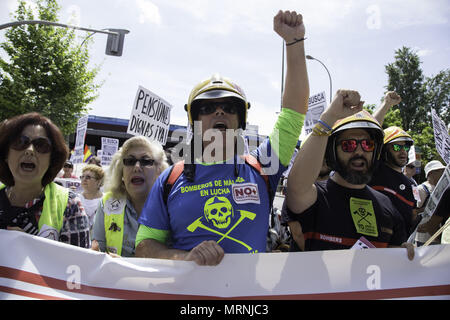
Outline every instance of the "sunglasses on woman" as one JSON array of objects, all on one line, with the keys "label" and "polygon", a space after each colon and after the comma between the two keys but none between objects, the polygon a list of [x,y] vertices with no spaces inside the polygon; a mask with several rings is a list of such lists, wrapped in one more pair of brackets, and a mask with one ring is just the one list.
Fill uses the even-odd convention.
[{"label": "sunglasses on woman", "polygon": [[217,108],[219,107],[226,113],[231,114],[235,114],[239,111],[238,110],[237,106],[233,103],[227,102],[215,102],[209,101],[209,102],[199,106],[198,109],[199,115],[208,115],[213,113],[216,112]]},{"label": "sunglasses on woman", "polygon": [[402,150],[402,149],[406,151],[407,153],[410,150],[411,146],[411,145],[404,144],[406,145],[393,144],[392,147],[393,145],[393,150],[397,152]]},{"label": "sunglasses on woman", "polygon": [[153,165],[155,161],[154,159],[150,159],[142,158],[141,159],[135,158],[124,158],[123,160],[123,164],[126,166],[135,166],[138,161],[141,167],[153,166],[151,165]]},{"label": "sunglasses on woman", "polygon": [[34,147],[37,152],[42,153],[49,153],[52,149],[52,145],[50,140],[46,137],[39,137],[32,140],[27,136],[23,135],[11,143],[10,147],[15,150],[20,151],[24,150],[30,146],[31,143]]},{"label": "sunglasses on woman", "polygon": [[375,148],[375,144],[374,140],[370,139],[363,139],[359,140],[355,139],[347,139],[339,142],[340,145],[343,151],[348,153],[353,152],[357,149],[358,144],[360,144],[364,152],[372,152]]}]

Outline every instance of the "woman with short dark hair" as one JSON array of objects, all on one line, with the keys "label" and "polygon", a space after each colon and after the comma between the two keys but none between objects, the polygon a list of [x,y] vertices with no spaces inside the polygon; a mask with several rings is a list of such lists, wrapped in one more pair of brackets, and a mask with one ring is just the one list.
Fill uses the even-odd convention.
[{"label": "woman with short dark hair", "polygon": [[21,231],[66,243],[86,248],[90,247],[89,232],[89,222],[80,200],[75,193],[54,183],[53,180],[61,169],[68,156],[69,151],[62,134],[58,127],[49,119],[37,113],[33,112],[7,119],[0,124],[0,182],[0,228]]}]

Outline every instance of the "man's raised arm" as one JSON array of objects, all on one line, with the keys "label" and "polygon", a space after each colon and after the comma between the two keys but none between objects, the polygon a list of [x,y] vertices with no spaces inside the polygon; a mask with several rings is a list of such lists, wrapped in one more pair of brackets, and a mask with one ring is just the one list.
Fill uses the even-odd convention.
[{"label": "man's raised arm", "polygon": [[317,192],[314,183],[318,176],[324,159],[328,138],[331,133],[331,128],[337,120],[344,118],[362,110],[363,102],[360,101],[360,96],[358,92],[350,90],[338,90],[330,105],[321,116],[320,120],[323,124],[317,123],[312,133],[302,144],[288,177],[288,188],[286,200],[290,210],[296,213],[301,213],[315,203],[317,196]]},{"label": "man's raised arm", "polygon": [[306,66],[305,52],[304,47],[305,28],[302,15],[298,14],[294,11],[280,11],[274,18],[274,31],[282,37],[286,43],[286,60],[287,67],[282,107],[292,109],[302,114],[306,114],[308,106],[309,92],[309,85]]}]

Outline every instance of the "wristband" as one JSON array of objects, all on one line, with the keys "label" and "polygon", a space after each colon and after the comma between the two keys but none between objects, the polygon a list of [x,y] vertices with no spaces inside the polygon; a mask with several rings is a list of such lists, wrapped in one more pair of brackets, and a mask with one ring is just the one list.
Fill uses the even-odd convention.
[{"label": "wristband", "polygon": [[319,119],[318,122],[323,125],[326,129],[331,130],[333,129],[327,124],[323,121]]},{"label": "wristband", "polygon": [[315,123],[317,124],[313,127],[312,134],[312,135],[317,136],[330,136],[332,132],[332,130],[328,130],[323,127],[320,123]]},{"label": "wristband", "polygon": [[290,46],[297,43],[305,40],[306,39],[308,38],[299,38],[301,39],[294,38],[294,41],[290,43],[286,43],[286,46]]}]

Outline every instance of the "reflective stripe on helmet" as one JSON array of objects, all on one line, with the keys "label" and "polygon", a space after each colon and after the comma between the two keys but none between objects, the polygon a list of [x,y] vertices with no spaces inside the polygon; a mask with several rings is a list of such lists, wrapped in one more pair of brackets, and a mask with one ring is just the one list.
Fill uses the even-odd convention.
[{"label": "reflective stripe on helmet", "polygon": [[384,144],[386,144],[398,141],[406,141],[413,142],[412,138],[407,132],[400,128],[395,126],[392,126],[384,130]]}]

